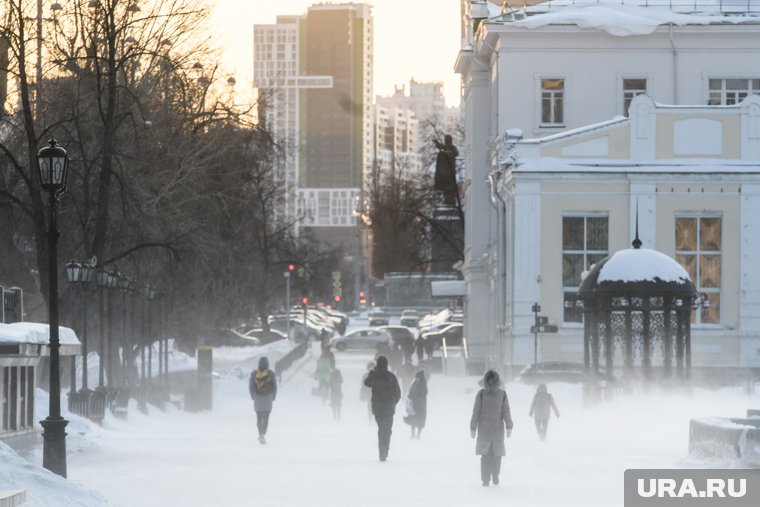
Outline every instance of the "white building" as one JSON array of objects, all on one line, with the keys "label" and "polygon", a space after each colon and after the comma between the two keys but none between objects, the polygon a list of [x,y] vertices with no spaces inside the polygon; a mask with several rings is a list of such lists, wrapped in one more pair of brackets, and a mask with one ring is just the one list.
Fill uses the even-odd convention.
[{"label": "white building", "polygon": [[[533,320],[532,304],[545,298],[542,308],[561,325],[557,341],[570,340],[553,355],[572,357],[579,344],[562,311],[563,290],[544,292],[544,286],[562,286],[560,265],[535,271],[531,282],[529,263],[544,262],[544,249],[538,249],[546,233],[561,237],[561,223],[548,230],[541,211],[547,200],[562,208],[562,193],[549,192],[510,213],[498,215],[493,204],[502,205],[488,184],[503,167],[498,148],[510,132],[514,137],[546,137],[627,114],[633,96],[645,93],[659,103],[729,106],[756,92],[760,77],[760,2],[753,1],[730,7],[718,1],[706,7],[689,3],[649,0],[604,2],[549,2],[502,15],[486,2],[463,1],[463,41],[456,67],[463,79],[463,110],[466,144],[461,151],[467,170],[464,279],[469,283],[465,328],[470,345],[473,370],[488,364],[504,365],[506,360],[516,366],[533,360],[522,353],[525,322]],[[607,248],[585,253],[583,271],[599,255],[612,252],[630,243],[628,219],[624,224],[607,222],[609,234]],[[620,181],[612,181],[611,200],[630,210],[633,195],[647,194],[657,186],[657,178],[646,182],[646,193],[638,187],[614,186],[630,179],[627,171],[619,168]],[[630,149],[626,136],[591,141],[581,151],[588,157]],[[578,208],[594,209],[601,204],[584,196],[584,188],[593,181],[592,171],[576,171]],[[673,232],[673,227],[649,244],[670,255],[677,254],[663,238]],[[748,306],[737,306],[737,319],[720,321],[720,334],[731,325],[738,327]],[[706,158],[742,159],[715,148]],[[679,180],[686,176],[670,169],[664,179]],[[504,242],[519,250],[519,256],[510,258]],[[657,125],[653,120],[642,127],[652,136]],[[740,364],[740,356],[726,354],[726,363]],[[508,230],[522,229],[527,236],[510,237]],[[647,162],[663,159],[663,152],[653,152]],[[679,150],[685,149],[682,134],[675,134]],[[729,175],[702,177],[717,183]],[[702,180],[688,181],[702,193]],[[514,356],[509,357],[508,342],[515,345]],[[571,147],[561,156],[575,156]],[[734,183],[741,185],[748,183],[737,176]],[[508,304],[516,291],[522,296]],[[671,204],[659,204],[658,213]],[[739,259],[723,260],[734,265]],[[544,358],[555,357],[545,350]],[[737,225],[729,220],[724,227]]]}]

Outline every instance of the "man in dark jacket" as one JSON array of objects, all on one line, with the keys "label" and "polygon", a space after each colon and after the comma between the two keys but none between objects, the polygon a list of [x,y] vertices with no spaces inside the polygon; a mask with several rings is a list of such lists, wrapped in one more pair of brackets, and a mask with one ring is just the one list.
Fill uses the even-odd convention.
[{"label": "man in dark jacket", "polygon": [[395,408],[401,397],[401,393],[398,381],[395,375],[388,370],[388,360],[385,356],[379,355],[376,361],[376,367],[367,375],[364,384],[371,389],[371,404],[373,413],[378,426],[378,444],[380,461],[386,461],[388,453]]},{"label": "man in dark jacket", "polygon": [[258,368],[251,373],[249,381],[249,392],[254,404],[254,409],[257,415],[257,426],[259,434],[259,443],[266,444],[265,436],[268,428],[269,417],[277,392],[277,388],[276,377],[273,371],[269,369],[269,362],[267,357],[261,357],[258,364]]}]

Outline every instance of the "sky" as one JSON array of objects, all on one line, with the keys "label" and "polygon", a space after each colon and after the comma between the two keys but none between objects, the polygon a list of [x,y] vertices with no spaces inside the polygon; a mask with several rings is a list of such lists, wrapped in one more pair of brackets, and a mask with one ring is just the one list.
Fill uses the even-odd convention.
[{"label": "sky", "polygon": [[[459,76],[452,71],[460,43],[460,0],[373,0],[372,4],[375,27],[374,49],[375,57],[374,80],[374,95],[393,95],[394,85],[407,84],[412,77],[419,81],[443,81],[447,105],[459,105]],[[211,28],[217,36],[219,45],[226,48],[222,64],[235,73],[238,88],[251,85],[253,77],[253,24],[275,24],[277,14],[305,14],[309,5],[320,2],[311,0],[209,0],[214,10],[215,26]]]},{"label": "sky", "polygon": [[[41,468],[41,447],[22,459],[0,441],[0,490],[27,489],[26,507],[182,507],[261,505],[330,507],[433,506],[608,507],[621,505],[623,477],[625,469],[674,468],[745,468],[744,463],[688,454],[689,419],[717,416],[743,416],[748,407],[760,407],[760,393],[747,395],[738,387],[709,390],[697,388],[687,394],[624,392],[597,406],[584,406],[580,384],[549,383],[561,417],[551,419],[547,442],[540,442],[528,412],[536,386],[513,381],[506,385],[514,427],[503,462],[500,486],[481,487],[475,441],[470,438],[469,422],[480,376],[463,376],[452,354],[448,376],[434,371],[430,373],[426,424],[419,440],[411,440],[409,426],[403,423],[403,402],[397,407],[388,462],[380,463],[377,456],[377,429],[359,395],[360,380],[372,351],[335,352],[337,366],[344,374],[342,419],[334,421],[329,407],[312,394],[318,345],[283,374],[272,412],[266,446],[256,442],[255,417],[248,394],[248,375],[264,353],[274,362],[283,352],[280,342],[264,347],[214,348],[214,410],[191,414],[172,407],[163,413],[151,406],[147,416],[138,411],[132,399],[128,420],[117,420],[108,412],[102,427],[71,414],[62,407],[67,421],[68,480],[63,480]],[[170,370],[197,368],[196,361],[179,352],[171,353]],[[37,419],[44,417],[48,401],[45,391],[36,390]],[[366,317],[352,320],[349,330],[366,325]]]}]

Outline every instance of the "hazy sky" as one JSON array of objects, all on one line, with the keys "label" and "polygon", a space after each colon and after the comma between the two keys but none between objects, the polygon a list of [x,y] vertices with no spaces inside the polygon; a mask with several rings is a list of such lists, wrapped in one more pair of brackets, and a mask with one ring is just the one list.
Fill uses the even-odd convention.
[{"label": "hazy sky", "polygon": [[[459,76],[453,72],[453,67],[460,43],[459,18],[460,0],[375,0],[367,3],[372,4],[375,27],[374,40],[375,66],[374,71],[374,95],[392,95],[395,84],[407,84],[412,77],[419,81],[443,81],[447,104],[456,106],[459,102]],[[253,75],[253,24],[274,24],[277,14],[304,14],[309,6],[320,2],[307,0],[210,0],[215,9],[216,28],[215,33],[219,34],[219,44],[227,48],[222,64],[233,71],[238,83],[237,88],[251,86]]]}]

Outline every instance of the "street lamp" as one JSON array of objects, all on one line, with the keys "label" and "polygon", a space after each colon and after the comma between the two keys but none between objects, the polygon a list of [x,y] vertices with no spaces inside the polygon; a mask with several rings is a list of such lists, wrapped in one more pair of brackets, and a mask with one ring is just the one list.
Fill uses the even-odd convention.
[{"label": "street lamp", "polygon": [[130,341],[127,334],[127,327],[126,296],[130,286],[130,278],[120,273],[117,283],[119,289],[122,295],[122,344],[124,352],[124,360],[125,368],[122,386],[126,385],[128,381],[129,368],[131,355],[130,354]]},{"label": "street lamp", "polygon": [[49,197],[48,246],[49,334],[50,360],[50,387],[49,414],[47,418],[40,422],[43,428],[43,467],[63,477],[67,475],[65,434],[65,428],[68,422],[61,416],[60,401],[60,372],[59,355],[60,343],[59,334],[57,253],[59,234],[57,227],[57,210],[59,197],[64,192],[69,165],[69,159],[65,150],[58,145],[54,138],[50,138],[49,145],[38,151],[37,162],[41,188],[47,192]]},{"label": "street lamp", "polygon": [[[72,288],[71,291],[72,295],[71,299],[70,322],[70,327],[76,331],[78,327],[78,315],[77,286],[81,273],[81,263],[73,260],[67,264],[65,269],[67,279]],[[76,392],[76,355],[72,355],[71,360],[70,385],[70,398],[69,405],[71,412],[72,400]]]}]

